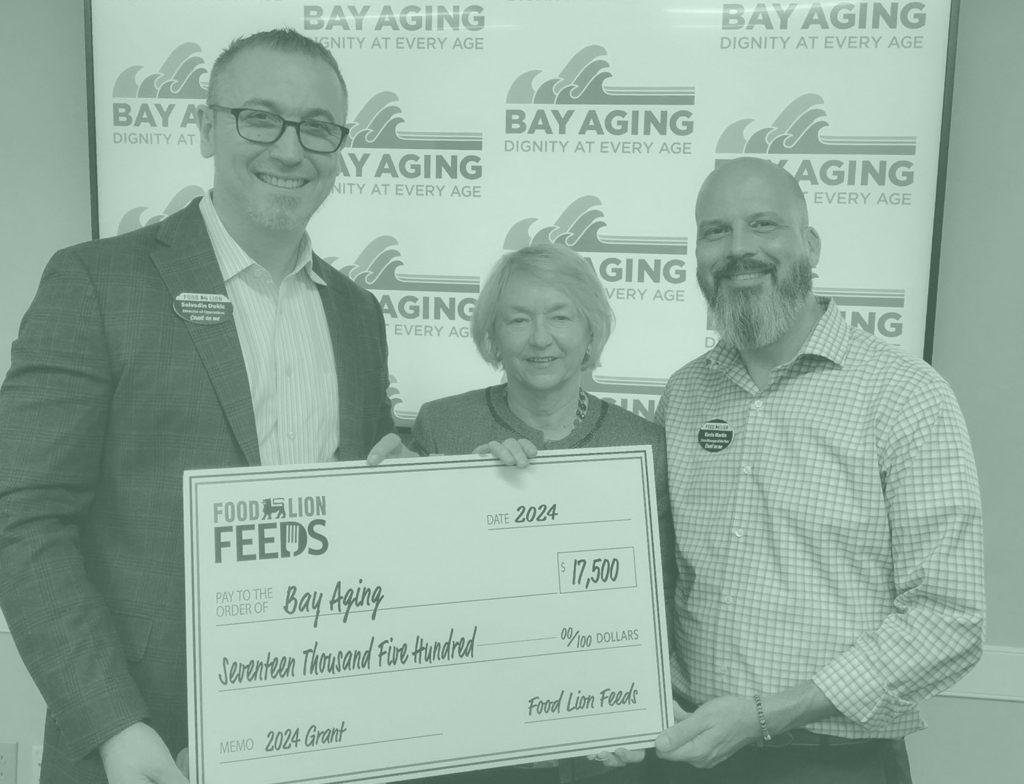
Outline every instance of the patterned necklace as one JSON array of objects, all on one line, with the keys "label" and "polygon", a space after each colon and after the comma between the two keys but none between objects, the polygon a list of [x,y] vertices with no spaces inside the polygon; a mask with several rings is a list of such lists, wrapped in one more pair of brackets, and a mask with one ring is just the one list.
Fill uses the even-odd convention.
[{"label": "patterned necklace", "polygon": [[581,387],[579,390],[579,395],[577,407],[570,431],[570,433],[575,430],[587,415],[589,403],[589,398]]},{"label": "patterned necklace", "polygon": [[[579,389],[578,399],[575,414],[568,432],[563,436],[554,440],[561,440],[566,437],[574,431],[586,417],[589,406],[589,398],[582,388]],[[508,394],[508,388],[506,384],[505,393],[505,400],[510,409]],[[545,442],[550,442],[547,438]]]}]

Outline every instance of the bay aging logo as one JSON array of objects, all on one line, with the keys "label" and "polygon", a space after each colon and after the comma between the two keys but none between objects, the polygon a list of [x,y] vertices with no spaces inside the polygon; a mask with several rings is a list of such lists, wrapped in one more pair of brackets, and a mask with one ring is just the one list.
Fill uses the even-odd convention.
[{"label": "bay aging logo", "polygon": [[419,198],[473,198],[481,196],[481,186],[477,183],[483,176],[483,135],[478,132],[442,132],[408,131],[401,127],[406,123],[396,93],[385,91],[373,96],[357,114],[350,124],[350,136],[341,154],[341,177],[345,179],[334,186],[336,192]]},{"label": "bay aging logo", "polygon": [[482,4],[456,5],[396,5],[388,4],[372,9],[370,5],[303,4],[303,30],[320,34],[313,37],[327,48],[372,50],[445,52],[462,50],[478,51],[484,48],[484,37],[463,34],[483,31],[486,25],[485,11]]},{"label": "bay aging logo", "polygon": [[905,302],[905,290],[825,288],[816,288],[815,293],[822,296],[831,297],[844,317],[851,326],[858,327],[871,334],[890,342],[899,343],[903,335],[903,318]]},{"label": "bay aging logo", "polygon": [[748,9],[747,4],[737,3],[726,3],[722,5],[722,29],[769,29],[810,31],[837,30],[919,29],[925,25],[927,17],[926,3],[919,0],[908,2],[887,2],[853,2],[755,3]]},{"label": "bay aging logo", "polygon": [[584,390],[608,402],[615,404],[654,422],[657,405],[662,395],[666,383],[665,379],[602,376],[595,378],[593,369],[583,372],[581,385]]},{"label": "bay aging logo", "polygon": [[208,71],[199,46],[191,41],[179,45],[171,52],[157,71],[146,73],[143,65],[134,65],[121,72],[115,80],[112,91],[112,140],[114,144],[151,146],[192,145],[198,142],[198,107],[207,99]]},{"label": "bay aging logo", "polygon": [[725,34],[720,39],[720,49],[772,49],[856,51],[874,51],[880,49],[922,49],[925,36],[916,34],[927,24],[926,2],[907,2],[757,3],[753,4],[727,3],[722,5],[721,28]]},{"label": "bay aging logo", "polygon": [[721,134],[716,147],[718,162],[744,155],[766,157],[791,173],[815,204],[846,205],[909,205],[911,201],[917,143],[914,136],[873,136],[829,135],[824,132],[830,125],[821,95],[810,93],[798,97],[785,107],[771,124],[748,130],[754,119],[743,119],[730,124]]},{"label": "bay aging logo", "polygon": [[610,86],[613,76],[604,47],[590,44],[575,54],[557,76],[538,80],[539,70],[526,71],[514,80],[507,93],[505,116],[505,152],[545,153],[644,154],[691,154],[691,143],[687,138],[694,132],[695,89],[691,87]]},{"label": "bay aging logo", "polygon": [[465,338],[469,336],[469,321],[475,308],[480,288],[480,277],[406,273],[396,237],[384,235],[371,241],[352,264],[340,267],[335,258],[331,263],[356,283],[374,294],[380,303],[387,322],[389,335],[407,338]]},{"label": "bay aging logo", "polygon": [[566,208],[555,222],[531,232],[531,227],[537,220],[533,218],[523,219],[512,226],[505,237],[504,248],[510,250],[537,244],[561,244],[579,253],[593,268],[603,283],[608,299],[657,302],[683,302],[688,273],[686,258],[688,248],[686,239],[679,237],[653,237],[630,235],[607,235],[602,231],[607,224],[600,200],[591,194],[576,199]]}]

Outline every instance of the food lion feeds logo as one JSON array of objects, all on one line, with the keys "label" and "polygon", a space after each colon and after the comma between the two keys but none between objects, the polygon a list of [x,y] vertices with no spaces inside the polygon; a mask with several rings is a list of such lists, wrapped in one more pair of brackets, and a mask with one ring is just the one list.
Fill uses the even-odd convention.
[{"label": "food lion feeds logo", "polygon": [[720,48],[736,50],[805,50],[845,52],[871,52],[883,49],[923,49],[925,37],[917,32],[926,26],[927,17],[924,2],[822,2],[792,3],[722,4],[722,10]]},{"label": "food lion feeds logo", "polygon": [[353,264],[344,267],[332,262],[339,270],[378,298],[387,322],[389,334],[404,338],[465,338],[469,336],[469,321],[475,308],[480,287],[480,279],[474,276],[430,275],[406,274],[396,238],[391,236],[381,236],[369,243]]},{"label": "food lion feeds logo", "polygon": [[385,4],[377,10],[371,10],[371,5],[307,4],[303,6],[303,30],[326,48],[367,50],[449,52],[480,51],[484,49],[484,37],[470,34],[484,30],[486,23],[484,9],[480,4],[458,5],[399,5]]},{"label": "food lion feeds logo", "polygon": [[734,157],[750,155],[768,158],[792,174],[814,204],[854,206],[875,205],[905,206],[911,203],[917,137],[825,135],[824,130],[830,127],[821,96],[809,93],[799,97],[786,106],[772,124],[747,131],[754,119],[743,119],[730,124],[720,136],[715,150],[719,163]]},{"label": "food lion feeds logo", "polygon": [[207,98],[207,70],[198,44],[186,42],[175,48],[156,73],[143,74],[143,65],[134,65],[124,70],[115,81],[112,92],[112,139],[114,144],[151,146],[194,145],[198,140],[198,108]]},{"label": "food lion feeds logo", "polygon": [[165,208],[160,212],[152,213],[144,221],[144,216],[150,212],[150,208],[143,206],[134,207],[122,216],[116,232],[118,235],[127,233],[143,227],[157,223],[188,205],[193,199],[204,196],[205,191],[197,186],[186,186],[172,197]]},{"label": "food lion feeds logo", "polygon": [[514,224],[505,237],[504,248],[509,251],[536,244],[561,244],[577,252],[591,265],[604,285],[609,299],[657,303],[683,302],[687,277],[686,257],[687,239],[678,237],[614,236],[601,233],[606,223],[600,200],[589,194],[577,199],[568,206],[554,224],[542,227],[531,234],[530,228],[537,220],[529,217]]},{"label": "food lion feeds logo", "polygon": [[326,529],[327,503],[324,495],[306,495],[302,496],[246,498],[212,502],[212,530],[215,563],[230,562],[244,562],[321,555],[327,552],[329,545]]},{"label": "food lion feeds logo", "polygon": [[610,155],[690,154],[692,145],[688,138],[694,131],[693,109],[696,94],[693,87],[612,87],[605,85],[612,77],[605,48],[590,44],[573,56],[557,77],[545,79],[535,86],[540,70],[527,71],[515,79],[508,91],[505,114],[505,152],[542,153],[586,153]]},{"label": "food lion feeds logo", "polygon": [[370,99],[350,124],[350,137],[341,153],[341,180],[333,188],[338,193],[379,195],[414,199],[479,198],[481,194],[483,136],[479,132],[416,132],[400,130],[405,121],[395,93],[381,92]]}]

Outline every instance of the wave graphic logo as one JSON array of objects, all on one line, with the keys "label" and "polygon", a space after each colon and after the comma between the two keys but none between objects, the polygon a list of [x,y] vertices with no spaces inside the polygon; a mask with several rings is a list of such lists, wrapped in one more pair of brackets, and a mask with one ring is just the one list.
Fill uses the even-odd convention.
[{"label": "wave graphic logo", "polygon": [[826,135],[822,132],[830,126],[823,104],[824,100],[820,95],[809,93],[799,97],[786,106],[771,125],[747,131],[754,119],[739,120],[728,126],[717,141],[716,153],[732,155],[814,155],[913,156],[916,152],[916,137],[850,136]]},{"label": "wave graphic logo", "polygon": [[606,401],[620,406],[633,413],[653,421],[655,417],[656,409],[666,383],[665,379],[630,377],[602,376],[595,378],[593,369],[582,373],[581,387],[586,391]]},{"label": "wave graphic logo", "polygon": [[172,51],[158,71],[145,76],[139,81],[143,66],[137,65],[125,69],[116,79],[112,93],[112,98],[131,99],[177,99],[206,100],[208,83],[206,77],[208,71],[199,46],[191,41],[181,44]]},{"label": "wave graphic logo", "polygon": [[404,267],[396,237],[384,235],[370,242],[353,264],[345,266],[333,265],[362,287],[372,291],[416,291],[433,292],[437,291],[479,293],[480,278],[469,276],[421,275],[405,274],[400,268]]},{"label": "wave graphic logo", "polygon": [[204,189],[197,186],[186,186],[172,197],[163,211],[152,215],[143,221],[143,217],[151,208],[141,206],[133,208],[124,214],[119,223],[116,234],[120,235],[147,226],[157,223],[183,208],[193,200],[204,195]]},{"label": "wave graphic logo", "polygon": [[663,393],[666,379],[620,377],[607,376],[607,377],[595,378],[592,369],[583,373],[583,385],[585,389],[600,397],[608,399],[618,398],[622,396],[637,396],[658,397]]},{"label": "wave graphic logo", "polygon": [[687,240],[680,237],[650,237],[630,235],[603,235],[602,231],[607,225],[600,200],[591,194],[575,199],[562,213],[554,224],[541,227],[531,234],[530,227],[538,220],[534,218],[523,219],[514,224],[507,234],[504,243],[505,250],[513,250],[529,245],[544,244],[562,244],[582,255],[640,253],[655,255],[684,256],[687,252]]},{"label": "wave graphic logo", "polygon": [[693,105],[695,101],[695,90],[691,87],[612,87],[605,85],[612,77],[606,49],[598,45],[588,45],[572,57],[557,77],[546,79],[534,88],[535,79],[543,72],[536,70],[527,71],[515,79],[508,91],[506,102],[510,104],[591,105]]},{"label": "wave graphic logo", "polygon": [[386,394],[389,399],[393,418],[397,424],[411,427],[415,420],[415,412],[409,412],[401,408],[404,402],[397,377],[392,372],[389,376],[389,385],[386,390]]},{"label": "wave graphic logo", "polygon": [[[483,164],[480,152],[483,147],[483,134],[471,132],[414,132],[403,129],[405,121],[395,93],[386,91],[373,96],[358,113],[351,124],[349,137],[340,159],[341,175],[346,178],[372,179],[372,194],[430,197],[442,194],[446,188],[460,189],[456,181],[474,181],[483,177]],[[437,184],[441,179],[451,182],[450,186]],[[350,185],[357,188],[366,184],[357,182]],[[478,190],[474,188],[472,195],[479,196]]]},{"label": "wave graphic logo", "polygon": [[483,150],[483,133],[408,132],[399,129],[405,122],[396,93],[385,91],[373,96],[364,106],[351,123],[348,146],[354,148],[423,150]]},{"label": "wave graphic logo", "polygon": [[408,274],[404,272],[397,238],[385,235],[371,241],[352,264],[342,265],[332,258],[329,262],[360,286],[375,294],[389,323],[389,333],[399,336],[418,337],[468,337],[468,327],[458,326],[449,329],[437,324],[426,325],[421,322],[468,322],[475,308],[480,287],[479,277],[467,276]]},{"label": "wave graphic logo", "polygon": [[[687,281],[686,256],[688,247],[686,238],[627,235],[607,235],[602,231],[607,225],[600,201],[596,196],[588,195],[574,200],[562,213],[554,224],[541,227],[531,233],[531,228],[537,221],[533,218],[519,220],[507,233],[503,244],[506,251],[539,244],[560,244],[572,249],[585,259],[604,283],[620,285],[670,284],[677,287]],[[675,300],[670,291],[655,291],[652,300]],[[615,296],[614,291],[608,290],[609,296]]]},{"label": "wave graphic logo", "polygon": [[831,297],[849,324],[881,338],[893,340],[903,337],[903,312],[906,296],[904,290],[888,289],[815,288],[818,295]]},{"label": "wave graphic logo", "polygon": [[506,95],[504,151],[517,153],[602,154],[692,154],[692,144],[682,139],[694,133],[693,107],[695,103],[695,90],[691,87],[609,86],[612,76],[606,50],[599,45],[589,45],[574,54],[556,78],[543,78],[538,70],[527,71],[514,79]]},{"label": "wave graphic logo", "polygon": [[902,308],[905,304],[905,291],[893,289],[838,289],[816,288],[815,290],[818,295],[832,298],[840,308],[852,307],[869,308]]}]

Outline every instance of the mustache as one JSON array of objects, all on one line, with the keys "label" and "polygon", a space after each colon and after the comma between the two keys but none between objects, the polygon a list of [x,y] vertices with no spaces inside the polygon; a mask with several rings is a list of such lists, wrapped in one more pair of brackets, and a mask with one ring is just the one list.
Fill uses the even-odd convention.
[{"label": "mustache", "polygon": [[737,275],[753,273],[767,273],[774,274],[777,266],[769,262],[761,261],[745,258],[735,258],[728,260],[726,264],[713,272],[716,282],[724,278],[731,277]]}]

